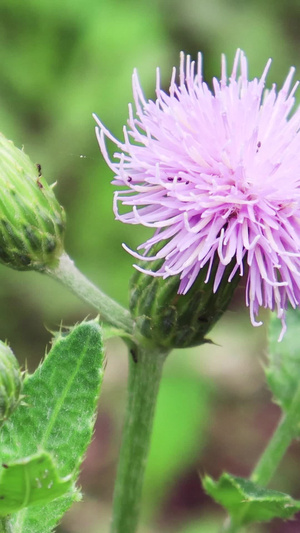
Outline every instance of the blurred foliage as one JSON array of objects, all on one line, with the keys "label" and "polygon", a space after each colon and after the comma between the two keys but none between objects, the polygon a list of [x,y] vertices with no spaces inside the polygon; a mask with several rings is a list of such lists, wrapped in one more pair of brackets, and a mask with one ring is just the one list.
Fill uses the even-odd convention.
[{"label": "blurred foliage", "polygon": [[144,491],[144,496],[148,509],[155,508],[160,505],[166,492],[166,488],[171,486],[178,477],[189,467],[194,463],[204,444],[209,415],[209,391],[206,383],[199,377],[187,372],[176,372],[165,373],[160,388],[152,438],[151,449],[147,467]]},{"label": "blurred foliage", "polygon": [[273,394],[274,402],[278,404],[285,413],[291,411],[293,405],[297,400],[297,395],[299,380],[300,363],[299,362],[299,354],[298,335],[300,323],[300,313],[298,308],[294,309],[290,308],[286,315],[286,319],[287,331],[282,341],[278,343],[280,332],[279,321],[276,321],[274,316],[271,317],[269,328],[269,360],[265,371],[269,387]]},{"label": "blurred foliage", "polygon": [[[179,51],[183,50],[195,57],[198,50],[204,53],[204,70],[207,81],[220,72],[220,54],[227,54],[229,70],[236,47],[243,48],[248,56],[250,77],[260,74],[269,56],[274,59],[268,81],[281,84],[291,65],[299,66],[299,43],[300,5],[298,0],[247,0],[125,0],[13,0],[0,0],[0,111],[1,131],[31,156],[32,160],[41,164],[43,174],[50,184],[57,181],[56,193],[68,216],[66,249],[83,271],[105,291],[126,305],[128,280],[132,270],[132,258],[120,247],[123,241],[133,248],[145,238],[147,231],[113,222],[111,173],[102,160],[95,138],[92,112],[96,112],[114,135],[120,137],[127,118],[127,103],[132,101],[131,78],[133,68],[137,66],[145,95],[152,99],[154,95],[156,66],[160,66],[163,85],[167,91],[172,67],[178,64]],[[189,478],[191,470],[210,468],[211,452],[216,470],[233,467],[235,474],[244,474],[233,450],[227,452],[223,444],[235,413],[247,411],[253,436],[262,448],[270,430],[265,418],[274,420],[269,411],[262,411],[271,399],[262,390],[262,375],[256,355],[263,356],[263,335],[250,327],[242,331],[247,338],[242,346],[230,343],[248,311],[235,314],[229,329],[225,318],[217,327],[216,337],[223,348],[208,347],[186,351],[167,361],[166,380],[161,393],[161,415],[158,414],[145,491],[151,502],[147,515],[156,516],[152,531],[214,531],[214,518],[210,519],[217,511],[200,492],[192,495],[195,478]],[[94,311],[53,282],[35,273],[21,273],[0,267],[0,289],[1,305],[0,340],[8,339],[16,353],[33,369],[50,338],[48,330],[57,330],[61,320],[71,324]],[[67,517],[60,531],[67,533],[105,531],[108,523],[115,460],[108,451],[102,469],[97,470],[100,489],[96,491],[97,480],[91,481],[98,459],[87,457],[86,467],[92,473],[86,484],[85,503]],[[99,415],[99,432],[94,439],[96,444],[108,440],[108,448],[117,451],[119,440],[118,430],[107,427],[106,418],[116,422],[114,413],[124,405],[126,371],[116,379],[124,352],[110,357],[111,372],[107,379],[107,400],[103,397],[106,412]],[[192,371],[183,375],[182,382],[173,371],[180,357],[182,368],[188,365]],[[300,487],[294,468],[290,468],[291,477],[282,483],[293,483],[295,498]],[[227,424],[218,442],[213,416]],[[217,379],[218,386],[212,395],[203,380]],[[232,430],[236,441],[246,446],[240,429]],[[210,525],[202,526],[197,517],[203,512]],[[241,291],[235,302],[236,310],[245,300]],[[282,525],[263,530],[285,533]],[[223,411],[219,414],[215,403],[221,402]],[[95,500],[102,505],[100,518]],[[204,455],[196,460],[196,453],[202,449]],[[202,434],[208,421],[211,412],[205,438]],[[243,448],[244,457],[248,457],[249,451]],[[154,498],[156,489],[161,502]],[[174,525],[174,515],[181,522]],[[223,392],[229,400],[223,403]]]}]

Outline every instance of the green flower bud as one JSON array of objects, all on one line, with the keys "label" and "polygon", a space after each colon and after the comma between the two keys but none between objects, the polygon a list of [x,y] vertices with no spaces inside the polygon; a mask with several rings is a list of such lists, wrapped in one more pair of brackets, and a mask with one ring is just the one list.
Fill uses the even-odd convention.
[{"label": "green flower bud", "polygon": [[17,361],[12,351],[8,345],[1,341],[0,342],[0,425],[9,417],[21,399],[22,383],[22,375]]},{"label": "green flower bud", "polygon": [[65,223],[65,216],[64,211],[57,201],[52,189],[40,174],[40,166],[33,163],[25,153],[17,148],[0,133],[0,262],[17,270],[42,270],[47,266],[55,266],[63,250],[63,238]]},{"label": "green flower bud", "polygon": [[[185,295],[178,294],[180,276],[171,276],[166,279],[145,274],[139,271],[134,272],[130,286],[130,309],[135,322],[135,335],[140,342],[167,349],[193,347],[210,341],[204,337],[225,311],[241,278],[238,271],[230,283],[228,277],[232,270],[232,265],[228,265],[223,274],[222,279],[217,291],[213,294],[213,282],[218,265],[218,261],[214,262],[207,284],[205,280],[207,275],[207,266],[201,269],[195,282]],[[155,272],[161,267],[162,259],[147,263],[147,269]]]}]

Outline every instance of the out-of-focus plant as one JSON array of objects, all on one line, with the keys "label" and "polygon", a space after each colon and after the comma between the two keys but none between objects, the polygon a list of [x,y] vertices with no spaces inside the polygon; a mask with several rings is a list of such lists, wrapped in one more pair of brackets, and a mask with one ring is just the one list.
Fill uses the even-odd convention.
[{"label": "out-of-focus plant", "polygon": [[[169,94],[161,90],[158,76],[155,102],[145,100],[135,72],[133,82],[136,111],[131,108],[123,143],[115,139],[98,119],[97,136],[104,157],[115,174],[114,183],[124,189],[115,193],[114,212],[124,222],[154,228],[154,235],[143,244],[144,255],[130,251],[139,261],[130,284],[130,310],[125,309],[90,282],[78,269],[64,250],[65,214],[42,175],[40,165],[34,165],[25,154],[2,136],[0,150],[0,260],[16,270],[35,270],[60,282],[98,311],[105,337],[120,336],[128,346],[129,358],[128,400],[115,489],[111,533],[133,533],[137,530],[145,469],[149,450],[156,403],[164,362],[172,349],[196,346],[211,342],[207,334],[226,309],[241,278],[247,276],[246,301],[253,326],[260,326],[257,317],[260,306],[277,311],[270,328],[270,360],[266,371],[268,384],[283,413],[278,427],[249,480],[225,472],[216,482],[208,474],[202,478],[203,488],[230,513],[223,530],[233,533],[252,523],[292,517],[300,508],[300,503],[288,495],[266,487],[292,439],[298,437],[300,397],[296,330],[298,326],[300,293],[299,274],[300,247],[299,234],[299,109],[290,117],[297,83],[291,90],[292,68],[281,90],[264,91],[269,61],[260,79],[248,80],[246,56],[238,50],[229,79],[224,56],[220,81],[213,79],[213,91],[203,82],[201,56],[196,64],[182,54],[178,84],[174,68]],[[81,497],[76,484],[81,462],[91,438],[104,367],[102,332],[98,319],[77,325],[54,336],[52,348],[33,375],[26,374],[23,380],[11,350],[3,343],[1,350],[1,418],[0,449],[2,464],[0,471],[0,531],[14,533],[46,533],[52,531],[70,505]],[[106,148],[105,137],[113,141],[119,150],[111,161]],[[129,208],[126,212],[119,210],[118,202]],[[165,482],[172,473],[171,459]],[[162,462],[168,459],[161,449]]]}]

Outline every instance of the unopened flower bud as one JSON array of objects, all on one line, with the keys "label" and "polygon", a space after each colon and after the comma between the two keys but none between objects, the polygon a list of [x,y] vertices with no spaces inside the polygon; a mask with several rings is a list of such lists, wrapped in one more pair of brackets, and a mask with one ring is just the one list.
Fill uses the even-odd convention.
[{"label": "unopened flower bud", "polygon": [[63,238],[65,222],[65,216],[64,211],[57,201],[52,189],[41,175],[40,165],[35,165],[23,151],[15,147],[13,143],[0,134],[0,261],[6,265],[18,270],[42,270],[47,266],[55,266],[57,261],[63,250]]},{"label": "unopened flower bud", "polygon": [[8,345],[1,341],[0,342],[0,425],[9,417],[20,401],[22,386],[22,375],[17,361],[12,351]]},{"label": "unopened flower bud", "polygon": [[[200,270],[197,278],[187,294],[178,294],[180,282],[180,276],[171,276],[166,279],[152,276],[137,270],[132,277],[130,289],[130,309],[136,324],[136,329],[135,333],[139,340],[157,346],[168,349],[190,347],[209,342],[205,337],[226,309],[241,278],[238,271],[229,283],[228,278],[232,270],[232,265],[228,265],[223,274],[222,279],[216,291],[213,290],[214,280],[219,262],[215,261],[207,281],[207,266]],[[150,271],[155,272],[160,269],[163,260],[156,260],[147,265]]]}]

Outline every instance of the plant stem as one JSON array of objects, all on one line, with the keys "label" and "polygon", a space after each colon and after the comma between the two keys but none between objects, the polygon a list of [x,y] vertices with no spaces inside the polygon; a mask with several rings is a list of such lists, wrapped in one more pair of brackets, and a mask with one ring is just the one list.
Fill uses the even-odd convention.
[{"label": "plant stem", "polygon": [[289,407],[283,415],[267,446],[252,473],[251,480],[256,483],[263,486],[267,485],[271,479],[292,440],[299,434],[300,410],[300,384]]},{"label": "plant stem", "polygon": [[[273,476],[288,447],[293,439],[295,438],[297,431],[294,414],[290,412],[285,415],[283,415],[272,437],[253,471],[250,479],[254,482],[262,486],[266,486]],[[299,403],[298,405],[298,415],[296,421],[297,423],[299,420]]]},{"label": "plant stem", "polygon": [[132,333],[133,326],[133,322],[131,318],[130,313],[119,304],[105,294],[87,279],[77,268],[69,256],[64,252],[59,260],[58,266],[54,268],[47,268],[44,272],[70,289],[80,298],[93,306],[99,311],[101,320],[108,323],[129,333]]},{"label": "plant stem", "polygon": [[[250,477],[251,480],[261,486],[266,486],[272,478],[278,467],[287,449],[292,441],[299,433],[300,409],[300,384],[292,402],[285,414],[283,414],[266,448],[260,458]],[[241,507],[239,515],[234,517],[234,521],[228,522],[223,531],[227,533],[236,533],[240,532],[244,517],[250,504],[246,504]]]},{"label": "plant stem", "polygon": [[152,351],[141,348],[138,353],[137,363],[130,356],[129,365],[128,394],[127,407],[123,432],[123,437],[115,487],[113,509],[113,518],[111,528],[111,533],[135,533],[138,521],[144,475],[151,437],[155,407],[162,372],[163,364],[167,354],[159,351]]},{"label": "plant stem", "polygon": [[220,533],[244,533],[246,528],[241,525],[236,523],[233,523],[229,516],[227,518],[222,527]]}]

